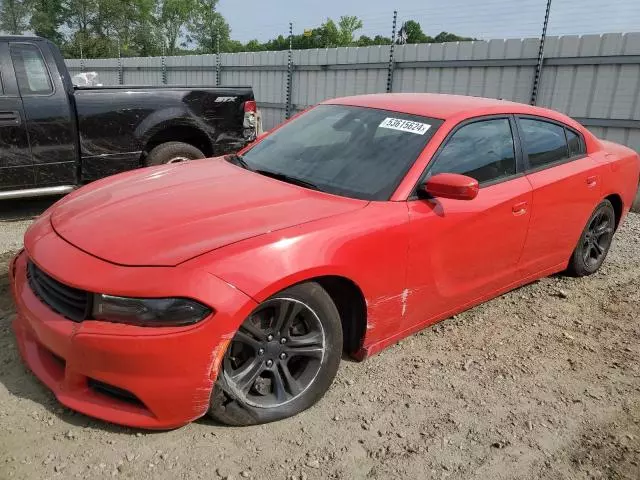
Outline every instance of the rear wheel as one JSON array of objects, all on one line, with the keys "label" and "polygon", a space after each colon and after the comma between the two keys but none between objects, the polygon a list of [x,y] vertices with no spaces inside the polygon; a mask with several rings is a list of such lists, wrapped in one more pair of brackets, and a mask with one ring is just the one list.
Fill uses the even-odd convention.
[{"label": "rear wheel", "polygon": [[334,379],[339,365],[342,345],[342,334],[340,318],[334,303],[325,290],[315,281],[294,286],[278,294],[259,305],[240,327],[227,349],[212,396],[209,413],[214,418],[223,423],[233,425],[249,425],[269,422],[292,416],[310,407],[322,397]]},{"label": "rear wheel", "polygon": [[204,153],[192,145],[181,142],[166,142],[153,148],[146,158],[145,161],[146,166],[153,166],[205,158]]},{"label": "rear wheel", "polygon": [[569,264],[569,272],[577,276],[584,276],[593,274],[600,268],[605,259],[611,245],[615,229],[615,211],[610,201],[605,200],[598,205],[590,218],[575,249]]}]

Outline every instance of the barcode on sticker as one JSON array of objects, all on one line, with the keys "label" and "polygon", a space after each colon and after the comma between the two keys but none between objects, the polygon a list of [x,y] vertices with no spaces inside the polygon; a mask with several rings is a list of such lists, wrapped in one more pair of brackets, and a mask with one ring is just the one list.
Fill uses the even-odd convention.
[{"label": "barcode on sticker", "polygon": [[423,123],[389,117],[382,121],[379,127],[384,128],[397,130],[416,134],[420,135],[424,135],[429,129],[431,125]]}]

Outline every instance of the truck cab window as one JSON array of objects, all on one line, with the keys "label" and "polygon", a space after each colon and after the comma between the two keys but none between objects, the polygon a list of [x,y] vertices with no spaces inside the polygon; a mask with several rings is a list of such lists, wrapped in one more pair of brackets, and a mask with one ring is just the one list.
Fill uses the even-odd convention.
[{"label": "truck cab window", "polygon": [[11,46],[11,56],[19,89],[21,95],[39,95],[53,93],[53,88],[52,83],[44,60],[40,51],[35,45],[25,44],[15,44]]}]

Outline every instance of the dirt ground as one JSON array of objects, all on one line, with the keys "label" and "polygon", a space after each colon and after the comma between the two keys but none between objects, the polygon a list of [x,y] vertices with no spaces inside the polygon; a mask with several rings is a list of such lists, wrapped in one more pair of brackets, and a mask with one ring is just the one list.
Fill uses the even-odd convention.
[{"label": "dirt ground", "polygon": [[[531,284],[417,334],[363,363],[344,360],[334,385],[319,404],[295,418],[259,427],[228,428],[203,419],[175,431],[152,433],[115,426],[83,416],[60,406],[49,391],[22,366],[10,327],[13,311],[5,275],[10,254],[0,254],[0,479],[71,479],[75,478],[194,479],[370,479],[635,479],[640,479],[640,215],[631,215],[618,233],[608,259],[600,273],[584,280],[556,276]],[[0,222],[0,231],[10,224]]]}]

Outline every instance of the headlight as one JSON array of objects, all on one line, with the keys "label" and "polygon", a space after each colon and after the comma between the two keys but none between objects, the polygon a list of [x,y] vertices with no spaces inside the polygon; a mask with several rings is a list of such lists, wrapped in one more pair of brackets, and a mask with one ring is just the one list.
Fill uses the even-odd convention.
[{"label": "headlight", "polygon": [[94,295],[92,315],[94,319],[145,326],[181,326],[194,324],[206,318],[213,310],[193,300],[182,298],[136,298],[122,297],[100,294]]}]

